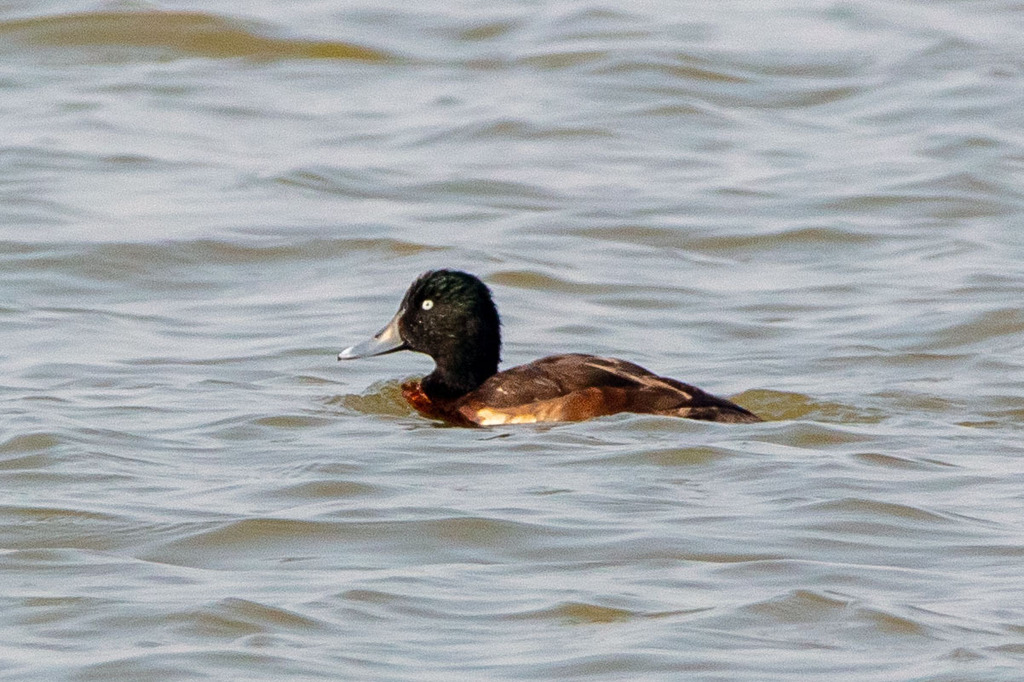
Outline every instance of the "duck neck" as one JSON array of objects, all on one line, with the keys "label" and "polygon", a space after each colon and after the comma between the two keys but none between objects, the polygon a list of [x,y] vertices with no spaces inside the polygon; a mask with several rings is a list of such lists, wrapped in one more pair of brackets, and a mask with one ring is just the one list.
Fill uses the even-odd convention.
[{"label": "duck neck", "polygon": [[497,372],[499,360],[499,352],[473,352],[464,348],[461,352],[454,353],[447,357],[435,358],[436,366],[433,372],[424,378],[421,383],[423,391],[432,399],[456,399],[474,390]]}]

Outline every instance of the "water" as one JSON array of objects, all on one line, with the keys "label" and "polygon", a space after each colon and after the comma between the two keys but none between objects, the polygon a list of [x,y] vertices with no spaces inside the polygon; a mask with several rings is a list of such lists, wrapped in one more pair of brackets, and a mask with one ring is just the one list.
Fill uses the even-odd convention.
[{"label": "water", "polygon": [[[162,3],[158,6],[24,0],[0,8],[0,616],[0,678],[21,680],[326,679],[397,680],[503,679],[900,680],[1018,680],[1024,659],[1023,355],[1024,25],[1012,2],[535,3],[427,2],[391,7],[366,2]],[[402,354],[338,365],[336,352],[381,328],[415,275],[434,267],[468,268],[491,284],[504,318],[506,367],[557,351],[616,355],[736,400],[770,420],[740,427],[625,414],[580,424],[463,429],[441,427],[410,412],[397,385],[431,367],[425,357]]]}]

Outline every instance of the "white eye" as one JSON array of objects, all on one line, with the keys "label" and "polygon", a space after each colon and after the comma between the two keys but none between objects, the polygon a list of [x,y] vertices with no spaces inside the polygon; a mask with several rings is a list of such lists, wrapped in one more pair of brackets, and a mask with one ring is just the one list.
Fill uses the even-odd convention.
[{"label": "white eye", "polygon": [[429,299],[423,301],[421,306],[423,310],[427,311],[432,309],[434,305],[433,301]]}]

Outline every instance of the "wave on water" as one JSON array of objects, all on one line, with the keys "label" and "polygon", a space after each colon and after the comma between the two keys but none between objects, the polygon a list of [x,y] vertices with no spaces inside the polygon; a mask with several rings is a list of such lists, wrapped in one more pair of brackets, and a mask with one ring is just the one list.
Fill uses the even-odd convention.
[{"label": "wave on water", "polygon": [[160,50],[163,57],[247,58],[261,60],[299,59],[354,60],[376,62],[392,61],[397,57],[384,51],[342,41],[278,37],[270,35],[273,31],[265,25],[196,11],[99,11],[17,19],[0,22],[0,54],[13,51],[22,52],[28,47],[79,51],[86,48],[115,48]]},{"label": "wave on water", "polygon": [[333,407],[339,406],[345,410],[355,414],[368,415],[402,417],[407,417],[415,414],[401,394],[401,385],[404,380],[388,380],[374,383],[364,393],[333,396],[324,400],[326,405]]}]

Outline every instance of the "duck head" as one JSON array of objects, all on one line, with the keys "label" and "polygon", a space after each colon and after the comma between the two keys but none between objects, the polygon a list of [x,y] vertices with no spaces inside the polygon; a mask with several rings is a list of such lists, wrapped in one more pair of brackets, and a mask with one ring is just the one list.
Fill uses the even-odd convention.
[{"label": "duck head", "polygon": [[396,314],[386,326],[372,338],[343,350],[338,356],[339,361],[386,354],[408,349],[428,355],[435,361],[435,370],[422,380],[422,388],[431,398],[453,398],[472,391],[496,372],[500,361],[500,320],[489,289],[480,279],[468,273],[452,270],[438,270],[425,273],[415,280],[406,293]]}]

